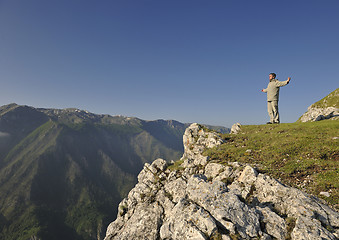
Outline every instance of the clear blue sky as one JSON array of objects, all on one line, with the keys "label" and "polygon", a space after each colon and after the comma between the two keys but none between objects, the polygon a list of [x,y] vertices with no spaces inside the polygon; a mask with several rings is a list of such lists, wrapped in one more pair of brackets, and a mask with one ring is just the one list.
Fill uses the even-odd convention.
[{"label": "clear blue sky", "polygon": [[282,122],[294,122],[306,111],[308,106],[339,87],[339,0],[316,1],[308,0],[290,1],[232,0],[206,1],[196,0],[48,0],[0,0],[0,105],[11,103],[49,108],[63,108],[74,107],[100,114],[133,116],[148,120],[161,119],[173,119],[183,122],[194,122],[230,126],[235,122],[246,124],[260,124],[268,121],[266,106],[266,94],[259,91],[267,86],[269,72],[276,72],[278,80],[286,80],[288,76],[292,77],[291,83],[280,90],[280,113]]}]

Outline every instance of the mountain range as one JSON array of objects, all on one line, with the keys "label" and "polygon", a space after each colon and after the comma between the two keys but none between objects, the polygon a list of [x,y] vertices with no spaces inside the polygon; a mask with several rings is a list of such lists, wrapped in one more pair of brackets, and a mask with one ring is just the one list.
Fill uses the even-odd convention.
[{"label": "mountain range", "polygon": [[[77,109],[46,109],[12,104],[0,106],[0,239],[87,239],[102,239],[105,234],[105,230],[112,217],[116,215],[118,203],[123,199],[136,183],[136,177],[142,168],[144,164],[158,158],[164,158],[170,160],[178,160],[183,153],[182,136],[188,125],[172,120],[145,121],[137,118],[120,116],[100,115]],[[225,128],[217,127],[218,130],[229,131]]]}]

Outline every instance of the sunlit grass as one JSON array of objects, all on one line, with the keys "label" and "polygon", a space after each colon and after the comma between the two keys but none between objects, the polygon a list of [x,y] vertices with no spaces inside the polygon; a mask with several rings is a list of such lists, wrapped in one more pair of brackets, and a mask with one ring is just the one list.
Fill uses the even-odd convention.
[{"label": "sunlit grass", "polygon": [[[242,126],[242,132],[236,135],[230,134],[221,135],[227,142],[216,148],[204,151],[212,159],[224,163],[231,161],[235,161],[252,164],[260,171],[271,175],[284,183],[298,188],[324,199],[337,208],[339,205],[339,192],[338,188],[339,182],[339,139],[335,139],[339,136],[339,121],[327,120],[319,122],[295,123],[273,125],[254,125]],[[318,193],[323,192],[330,192],[330,197],[326,197]]]}]

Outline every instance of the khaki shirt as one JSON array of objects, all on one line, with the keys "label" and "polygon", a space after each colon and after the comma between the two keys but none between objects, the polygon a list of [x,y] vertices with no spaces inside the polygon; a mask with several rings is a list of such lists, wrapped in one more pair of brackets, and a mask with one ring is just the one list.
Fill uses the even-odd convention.
[{"label": "khaki shirt", "polygon": [[276,79],[271,79],[266,89],[263,89],[263,92],[267,92],[267,101],[278,101],[279,99],[279,88],[288,84],[288,80],[284,81],[279,81]]}]

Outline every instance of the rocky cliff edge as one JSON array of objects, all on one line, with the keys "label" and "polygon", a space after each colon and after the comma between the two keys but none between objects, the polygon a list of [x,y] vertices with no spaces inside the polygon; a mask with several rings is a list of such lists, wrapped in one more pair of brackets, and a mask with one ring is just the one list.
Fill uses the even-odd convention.
[{"label": "rocky cliff edge", "polygon": [[202,154],[205,148],[211,148],[224,143],[219,135],[197,124],[192,124],[185,132],[183,139],[185,151],[181,160],[171,165],[162,159],[157,159],[151,164],[145,164],[143,169],[138,176],[138,182],[128,195],[119,205],[117,219],[108,226],[105,240],[144,239],[221,239],[225,240],[244,239],[320,239],[339,239],[339,213],[327,206],[320,200],[297,189],[286,186],[269,176],[259,173],[253,167],[235,162],[230,162],[226,166],[211,161]]}]

